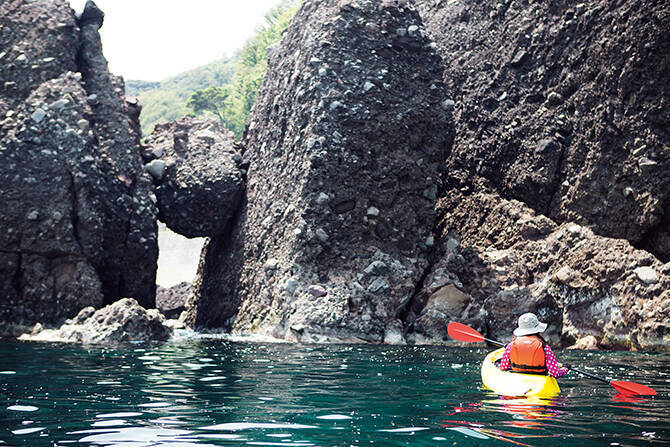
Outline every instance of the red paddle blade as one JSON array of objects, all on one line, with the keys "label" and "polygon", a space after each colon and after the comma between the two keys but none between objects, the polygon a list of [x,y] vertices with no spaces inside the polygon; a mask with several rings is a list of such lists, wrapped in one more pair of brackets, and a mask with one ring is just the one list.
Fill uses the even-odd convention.
[{"label": "red paddle blade", "polygon": [[450,337],[456,340],[464,342],[477,342],[484,341],[484,336],[474,329],[466,325],[460,323],[454,322],[450,322],[447,327],[448,333]]},{"label": "red paddle blade", "polygon": [[618,391],[623,394],[630,395],[657,395],[656,391],[649,387],[637,383],[625,381],[611,381],[610,384]]}]

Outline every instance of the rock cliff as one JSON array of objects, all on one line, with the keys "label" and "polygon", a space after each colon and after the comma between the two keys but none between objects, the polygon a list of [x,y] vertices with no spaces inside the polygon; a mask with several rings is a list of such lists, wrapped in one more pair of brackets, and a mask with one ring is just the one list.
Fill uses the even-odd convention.
[{"label": "rock cliff", "polygon": [[441,221],[436,238],[441,249],[406,322],[418,341],[445,338],[444,323],[452,319],[466,321],[499,338],[508,337],[516,315],[530,309],[552,323],[550,335],[554,341],[569,344],[589,336],[604,347],[668,349],[670,338],[670,292],[668,286],[669,259],[670,143],[669,135],[670,43],[666,37],[670,5],[656,2],[538,2],[426,1],[421,9],[428,31],[445,60],[444,81],[453,103],[457,137],[446,163],[448,174],[437,210]]},{"label": "rock cliff", "polygon": [[376,342],[397,334],[401,316],[428,264],[440,171],[453,135],[441,78],[443,65],[424,29],[420,16],[407,1],[307,1],[302,5],[280,46],[271,50],[269,69],[249,120],[243,141],[248,172],[247,194],[235,225],[208,241],[195,287],[199,298],[190,303],[189,322],[201,327],[221,326],[234,331],[251,331],[288,339],[308,341],[335,340],[362,340]]},{"label": "rock cliff", "polygon": [[558,223],[572,221],[592,228],[596,234],[629,240],[636,247],[647,250],[665,262],[670,261],[670,137],[667,130],[670,119],[670,41],[667,37],[670,6],[667,2],[633,1],[622,2],[594,1],[582,3],[561,0],[549,2],[503,0],[499,2],[430,0],[421,3],[427,30],[445,59],[444,82],[454,103],[457,139],[446,163],[450,174],[448,187],[456,189],[472,184],[473,180],[483,177],[503,198],[519,200]]},{"label": "rock cliff", "polygon": [[99,307],[125,296],[133,296],[144,306],[153,307],[155,298],[156,232],[156,208],[152,200],[152,180],[144,171],[140,151],[137,118],[139,107],[133,100],[124,96],[122,80],[110,74],[102,54],[98,29],[102,23],[102,14],[91,1],[78,21],[66,0],[44,2],[9,0],[0,5],[0,160],[0,320],[17,324],[56,323],[75,315],[85,306]]},{"label": "rock cliff", "polygon": [[445,337],[445,325],[450,321],[465,322],[499,340],[509,339],[519,314],[529,311],[551,324],[545,334],[552,343],[565,346],[573,344],[587,337],[593,337],[597,345],[610,348],[666,349],[670,340],[670,263],[664,264],[648,252],[634,248],[628,241],[595,235],[591,229],[574,223],[557,224],[518,201],[503,199],[496,193],[482,189],[478,192],[454,194],[440,200],[437,209],[443,217],[438,230],[442,241],[441,254],[416,299],[408,321],[412,326],[412,338],[415,343],[434,342]]},{"label": "rock cliff", "polygon": [[[74,315],[85,306],[100,307],[124,296],[136,297],[143,307],[154,307],[157,216],[186,237],[209,236],[183,317],[191,326],[254,333],[303,342],[338,341],[440,343],[446,340],[445,324],[455,319],[472,325],[493,338],[508,339],[519,314],[530,310],[551,324],[546,335],[554,345],[668,350],[670,337],[670,42],[667,38],[670,3],[644,0],[575,2],[425,0],[305,0],[279,45],[270,49],[267,73],[240,145],[216,123],[188,118],[158,126],[144,148],[139,144],[138,103],[123,95],[123,82],[108,72],[98,33],[104,15],[91,1],[78,20],[63,0],[48,2],[11,0],[0,5],[0,197],[0,321],[56,323]],[[164,310],[180,313],[186,285],[165,293]],[[83,322],[90,309],[69,323]],[[118,307],[136,308],[133,302],[123,301]]]},{"label": "rock cliff", "polygon": [[[279,48],[272,49],[270,68],[243,140],[249,165],[247,196],[235,225],[211,240],[204,253],[189,316],[191,324],[265,333],[289,339],[312,341],[340,339],[395,342],[441,342],[446,338],[445,324],[452,319],[465,321],[498,338],[508,338],[519,312],[531,310],[552,323],[548,338],[564,345],[592,340],[604,347],[660,349],[668,345],[668,219],[669,191],[668,76],[667,4],[639,2],[543,3],[524,1],[489,2],[419,1],[420,18],[409,1],[305,2]],[[452,146],[451,111],[456,131]],[[443,67],[437,78],[433,61]],[[433,229],[433,212],[440,223]]]}]

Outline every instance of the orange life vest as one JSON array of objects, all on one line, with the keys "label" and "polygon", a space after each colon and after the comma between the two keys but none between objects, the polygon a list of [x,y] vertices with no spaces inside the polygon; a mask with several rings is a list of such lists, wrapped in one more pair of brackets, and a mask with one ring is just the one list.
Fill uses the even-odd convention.
[{"label": "orange life vest", "polygon": [[545,353],[544,350],[545,342],[539,337],[534,335],[524,336],[513,338],[510,354],[511,367],[512,371],[519,372],[537,374],[547,374]]}]

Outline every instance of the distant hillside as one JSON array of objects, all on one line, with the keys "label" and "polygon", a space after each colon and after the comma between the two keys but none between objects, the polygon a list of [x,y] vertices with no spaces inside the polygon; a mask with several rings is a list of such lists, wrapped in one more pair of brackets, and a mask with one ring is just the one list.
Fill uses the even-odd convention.
[{"label": "distant hillside", "polygon": [[[126,82],[127,93],[137,96],[143,108],[140,118],[143,135],[149,135],[157,122],[170,121],[191,114],[202,114],[219,118],[224,125],[231,130],[240,138],[249,112],[254,102],[266,70],[267,60],[266,49],[281,40],[282,34],[297,10],[300,0],[285,0],[265,14],[264,22],[255,33],[233,57],[219,60],[183,73],[159,82],[132,80]],[[199,93],[188,105],[193,93]]]},{"label": "distant hillside", "polygon": [[155,124],[161,121],[170,121],[186,115],[193,112],[186,107],[187,100],[195,91],[214,86],[221,87],[231,83],[234,75],[236,63],[238,56],[227,59],[222,59],[180,74],[159,82],[153,82],[137,80],[126,81],[126,92],[138,97],[143,108],[140,118],[143,134],[147,135],[151,133]]}]

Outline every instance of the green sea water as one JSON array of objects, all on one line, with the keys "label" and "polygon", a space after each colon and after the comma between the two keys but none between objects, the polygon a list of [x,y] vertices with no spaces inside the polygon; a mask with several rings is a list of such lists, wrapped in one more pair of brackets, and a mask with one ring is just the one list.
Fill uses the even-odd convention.
[{"label": "green sea water", "polygon": [[559,359],[608,378],[643,383],[656,389],[659,395],[649,398],[619,396],[611,386],[573,374],[559,381],[563,392],[551,401],[504,399],[482,389],[479,368],[487,348],[405,347],[357,345],[308,345],[268,344],[190,337],[159,345],[132,345],[114,348],[0,341],[0,446],[222,446],[237,445],[276,446],[638,446],[670,445],[670,354],[558,351]]}]

